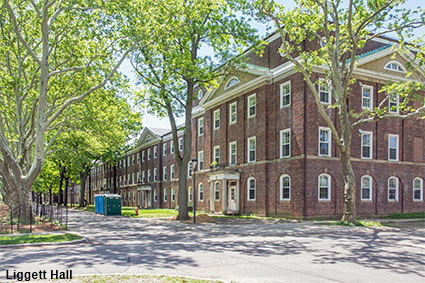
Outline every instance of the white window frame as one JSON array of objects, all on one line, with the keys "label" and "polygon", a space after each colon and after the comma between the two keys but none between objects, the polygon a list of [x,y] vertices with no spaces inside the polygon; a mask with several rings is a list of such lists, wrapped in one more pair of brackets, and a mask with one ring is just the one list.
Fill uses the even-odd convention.
[{"label": "white window frame", "polygon": [[142,162],[145,162],[145,152],[143,149],[142,154]]},{"label": "white window frame", "polygon": [[[253,177],[249,177],[247,180],[247,201],[256,201],[256,179]],[[254,194],[254,198],[251,198],[250,191],[253,190]],[[251,181],[254,181],[254,187],[251,187]]]},{"label": "white window frame", "polygon": [[[331,199],[331,176],[329,174],[323,173],[318,176],[318,200],[321,201],[330,201]],[[321,177],[327,177],[328,181],[328,185],[327,189],[328,189],[327,193],[327,197],[325,198],[321,198],[320,193],[321,186],[320,181]]]},{"label": "white window frame", "polygon": [[178,141],[179,145],[179,151],[182,152],[183,151],[183,147],[184,143],[183,137],[179,137]]},{"label": "white window frame", "polygon": [[146,172],[148,172],[147,175],[148,182],[151,182],[151,169],[147,169],[149,170]]},{"label": "white window frame", "polygon": [[[388,137],[388,160],[391,161],[399,161],[399,135],[391,134],[389,134]],[[392,138],[396,138],[396,145],[395,149],[396,151],[396,155],[395,159],[391,159],[391,155],[390,153],[392,148],[394,147],[390,147],[391,139]]]},{"label": "white window frame", "polygon": [[[373,155],[373,132],[365,131],[361,131],[361,158],[364,159],[372,159]],[[364,147],[366,147],[368,146],[363,144],[364,139],[363,141],[364,136],[370,136],[370,143],[368,147],[369,147],[369,156],[364,156]]]},{"label": "white window frame", "polygon": [[[332,134],[330,128],[326,127],[319,127],[318,138],[318,155],[321,156],[326,156],[330,157],[331,155],[332,136]],[[321,131],[327,131],[328,133],[328,154],[322,154],[320,150],[320,146],[322,142],[321,143],[320,137]]]},{"label": "white window frame", "polygon": [[173,202],[177,199],[175,198],[176,196],[175,189],[173,188],[171,188],[171,201]]},{"label": "white window frame", "polygon": [[201,171],[205,169],[205,164],[204,151],[199,151],[198,154],[198,171]]},{"label": "white window frame", "polygon": [[[288,174],[284,174],[280,176],[280,201],[290,201],[291,199],[291,178]],[[283,195],[283,191],[284,187],[283,186],[283,182],[284,178],[288,178],[289,180],[289,188],[288,186],[289,192],[289,197],[285,198]]]},{"label": "white window frame", "polygon": [[205,130],[204,125],[204,117],[202,117],[198,119],[198,136],[203,136]]},{"label": "white window frame", "polygon": [[[403,73],[406,73],[405,67],[400,62],[393,60],[394,61],[389,61],[389,62],[385,64],[384,69],[387,70]],[[397,66],[397,68],[395,69],[391,67],[393,66]]]},{"label": "white window frame", "polygon": [[[280,158],[287,158],[291,157],[291,131],[290,129],[280,130]],[[289,143],[285,143],[284,136],[287,132],[289,135]],[[284,155],[284,149],[283,151],[284,146],[288,146],[288,155]]]},{"label": "white window frame", "polygon": [[[250,163],[256,162],[256,136],[254,136],[247,139],[247,162]],[[253,151],[254,153],[254,159],[251,159],[251,155],[249,154]],[[254,141],[254,148],[251,148],[251,141]]]},{"label": "white window frame", "polygon": [[[216,146],[214,146],[213,149],[213,162],[217,162],[217,165],[220,165],[220,146],[218,145]],[[218,158],[218,162],[217,160]]]},{"label": "white window frame", "polygon": [[171,165],[170,166],[170,179],[173,180],[175,179],[175,165],[173,164]]},{"label": "white window frame", "polygon": [[[393,176],[392,176],[388,178],[387,187],[387,200],[390,202],[398,202],[399,198],[399,179],[397,177]],[[390,190],[395,190],[395,199],[390,199]],[[395,186],[394,188],[390,187],[390,181],[391,179],[395,179]]]},{"label": "white window frame", "polygon": [[[214,201],[218,202],[219,200],[220,202],[220,182],[215,182],[214,185]],[[218,199],[217,196],[217,192],[218,194]]]},{"label": "white window frame", "polygon": [[158,155],[158,151],[157,146],[154,146],[154,159],[156,159]]},{"label": "white window frame", "polygon": [[192,186],[189,186],[188,189],[188,194],[187,192],[188,198],[188,202],[192,202],[193,200],[193,190]]},{"label": "white window frame", "polygon": [[[235,141],[229,143],[229,165],[236,165],[237,163],[237,142]],[[232,158],[233,154],[232,149],[233,145],[235,150],[234,154],[235,158],[234,157],[234,162],[232,162]]]},{"label": "white window frame", "polygon": [[148,151],[148,160],[151,160],[151,156],[152,158],[151,153],[151,148],[149,148]]},{"label": "white window frame", "polygon": [[154,182],[158,181],[158,168],[154,168]]},{"label": "white window frame", "polygon": [[[247,99],[247,115],[248,119],[250,118],[254,118],[256,115],[257,111],[257,102],[256,95],[255,93],[253,94],[248,96]],[[252,115],[250,112],[251,107],[255,108],[254,109],[254,113]],[[254,105],[251,105],[251,98],[254,98]]]},{"label": "white window frame", "polygon": [[[412,186],[413,189],[413,193],[412,198],[414,202],[422,202],[423,200],[423,179],[419,177],[415,177],[417,178],[414,178]],[[418,199],[415,198],[415,191],[419,191],[420,198]],[[420,183],[419,182],[420,186],[419,187],[415,187],[415,184],[418,179]]]},{"label": "white window frame", "polygon": [[167,154],[167,143],[164,143],[163,146],[163,156],[166,156]]},{"label": "white window frame", "polygon": [[[388,112],[394,114],[398,114],[399,112],[400,98],[398,94],[393,94],[395,95],[389,95],[388,100]],[[391,106],[392,103],[395,104],[396,108],[395,110],[392,110],[393,106]],[[394,98],[395,96],[395,101],[394,101],[393,97]]]},{"label": "white window frame", "polygon": [[[203,183],[199,183],[198,186],[198,200],[199,202],[203,202],[205,197],[205,191]],[[202,193],[202,199],[201,196],[201,191]],[[201,187],[202,185],[202,189]]]},{"label": "white window frame", "polygon": [[142,182],[145,183],[146,183],[146,176],[145,171],[142,171]]},{"label": "white window frame", "polygon": [[[281,84],[280,85],[280,106],[281,110],[283,108],[289,107],[291,104],[291,81],[288,81]],[[285,97],[288,97],[289,95],[289,103],[285,104],[284,105]],[[288,85],[289,87],[289,91],[290,92],[286,93],[284,91]]]},{"label": "white window frame", "polygon": [[[237,121],[237,101],[235,101],[230,104],[229,105],[229,125],[235,124]],[[234,111],[231,109],[234,108]]]},{"label": "white window frame", "polygon": [[216,130],[220,128],[220,109],[218,109],[213,112],[213,129]]},{"label": "white window frame", "polygon": [[163,180],[167,180],[167,166],[163,166]]},{"label": "white window frame", "polygon": [[[318,93],[319,97],[319,101],[324,104],[331,104],[332,98],[332,96],[330,88],[329,83],[326,83],[325,80],[321,79],[319,79]],[[326,101],[322,101],[321,96],[321,92],[329,94],[328,95],[328,100]],[[326,87],[326,89],[322,89],[322,87]]]},{"label": "white window frame", "polygon": [[168,192],[166,188],[164,190],[164,195],[163,196],[164,202],[168,202]]},{"label": "white window frame", "polygon": [[[362,89],[361,90],[362,93],[361,98],[362,96],[361,105],[363,110],[372,110],[373,108],[373,86],[366,85],[362,85]],[[370,92],[370,97],[366,97],[364,96],[364,92],[365,90],[369,90]],[[369,100],[369,104],[370,106],[368,107],[364,105],[365,100]]]},{"label": "white window frame", "polygon": [[[373,180],[371,176],[369,175],[364,175],[361,177],[360,184],[360,197],[361,201],[372,201],[373,197],[372,198],[373,188]],[[369,198],[364,198],[363,195],[363,191],[364,189],[368,189],[369,191]],[[365,187],[363,181],[365,179],[369,180],[368,181],[368,187]]]},{"label": "white window frame", "polygon": [[154,189],[154,202],[157,202],[158,200],[158,196],[157,189]]}]

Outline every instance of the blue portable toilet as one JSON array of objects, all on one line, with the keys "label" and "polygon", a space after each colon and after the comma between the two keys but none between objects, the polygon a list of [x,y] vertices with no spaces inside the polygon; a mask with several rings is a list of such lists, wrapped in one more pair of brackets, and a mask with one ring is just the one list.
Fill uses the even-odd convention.
[{"label": "blue portable toilet", "polygon": [[104,201],[105,195],[101,194],[102,195],[95,195],[95,213],[100,214],[104,214]]}]

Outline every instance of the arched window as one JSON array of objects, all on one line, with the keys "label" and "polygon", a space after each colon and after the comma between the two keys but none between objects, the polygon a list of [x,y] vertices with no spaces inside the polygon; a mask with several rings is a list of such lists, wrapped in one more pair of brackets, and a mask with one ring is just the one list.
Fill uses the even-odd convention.
[{"label": "arched window", "polygon": [[284,200],[285,201],[290,200],[291,190],[291,183],[290,176],[286,174],[280,176],[280,200]]},{"label": "arched window", "polygon": [[362,201],[367,200],[372,200],[372,177],[367,175],[361,177],[361,199]]},{"label": "arched window", "polygon": [[249,177],[247,181],[247,193],[248,201],[255,201],[256,199],[256,179],[253,177]]},{"label": "arched window", "polygon": [[388,180],[388,201],[398,201],[399,192],[399,181],[397,177],[390,177]]},{"label": "arched window", "polygon": [[198,188],[198,200],[201,202],[205,201],[204,200],[204,187],[203,183],[199,183]]},{"label": "arched window", "polygon": [[330,200],[331,198],[331,179],[330,175],[326,174],[320,174],[318,178],[318,199],[321,200]]},{"label": "arched window", "polygon": [[391,61],[387,63],[384,68],[387,70],[389,70],[399,72],[405,73],[406,72],[404,67],[400,62],[396,61]]},{"label": "arched window", "polygon": [[235,85],[239,84],[240,80],[236,77],[231,77],[226,83],[224,89],[227,89]]},{"label": "arched window", "polygon": [[423,199],[423,179],[418,177],[413,180],[413,200],[416,201],[422,201]]},{"label": "arched window", "polygon": [[193,201],[193,194],[192,187],[189,187],[188,190],[188,201],[191,202]]}]

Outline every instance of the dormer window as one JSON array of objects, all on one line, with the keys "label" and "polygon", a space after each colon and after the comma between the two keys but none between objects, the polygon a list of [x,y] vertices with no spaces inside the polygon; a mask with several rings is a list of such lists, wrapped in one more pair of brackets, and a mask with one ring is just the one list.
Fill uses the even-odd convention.
[{"label": "dormer window", "polygon": [[233,86],[238,84],[239,82],[240,84],[240,80],[236,77],[231,77],[226,83],[224,89],[227,89]]},{"label": "dormer window", "polygon": [[399,72],[405,73],[406,72],[404,66],[400,63],[397,61],[390,61],[385,65],[385,69],[388,70]]}]

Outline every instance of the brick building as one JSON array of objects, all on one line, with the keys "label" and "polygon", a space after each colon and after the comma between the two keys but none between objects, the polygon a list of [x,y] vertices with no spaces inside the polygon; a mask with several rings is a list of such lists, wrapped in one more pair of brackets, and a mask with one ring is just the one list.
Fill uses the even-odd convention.
[{"label": "brick building", "polygon": [[[263,57],[252,56],[250,63],[244,68],[225,77],[217,88],[205,93],[201,92],[193,113],[192,134],[192,156],[198,160],[196,176],[197,196],[193,195],[191,175],[188,182],[188,196],[190,204],[196,196],[199,210],[233,213],[288,216],[299,218],[341,216],[343,207],[343,183],[337,146],[333,143],[330,130],[319,114],[312,94],[300,73],[295,70],[293,64],[282,59],[277,50],[281,43],[280,38],[276,35],[267,38],[270,44],[265,48]],[[425,121],[420,119],[410,120],[391,119],[378,121],[364,125],[353,136],[352,152],[353,164],[357,180],[357,209],[359,215],[373,215],[424,211],[425,145]],[[104,170],[105,174],[116,173],[107,176],[104,186],[122,194],[124,205],[147,207],[175,207],[178,187],[171,134],[163,130],[146,128],[143,132],[137,148],[128,153],[117,166]],[[357,82],[353,85],[349,107],[359,112],[364,108],[373,108],[382,102],[386,95],[378,91],[389,81],[407,81],[405,67],[409,59],[409,54],[396,54],[392,47],[396,42],[383,38],[379,38],[364,47],[359,55],[355,75]],[[322,104],[332,104],[332,95],[323,80],[324,68],[316,67],[312,79],[317,80]],[[394,96],[386,102],[396,113],[400,97]],[[330,108],[326,110],[331,117],[336,117],[335,109]],[[306,43],[305,48],[314,48],[314,44]],[[414,75],[408,79],[417,80],[420,76]]]}]

